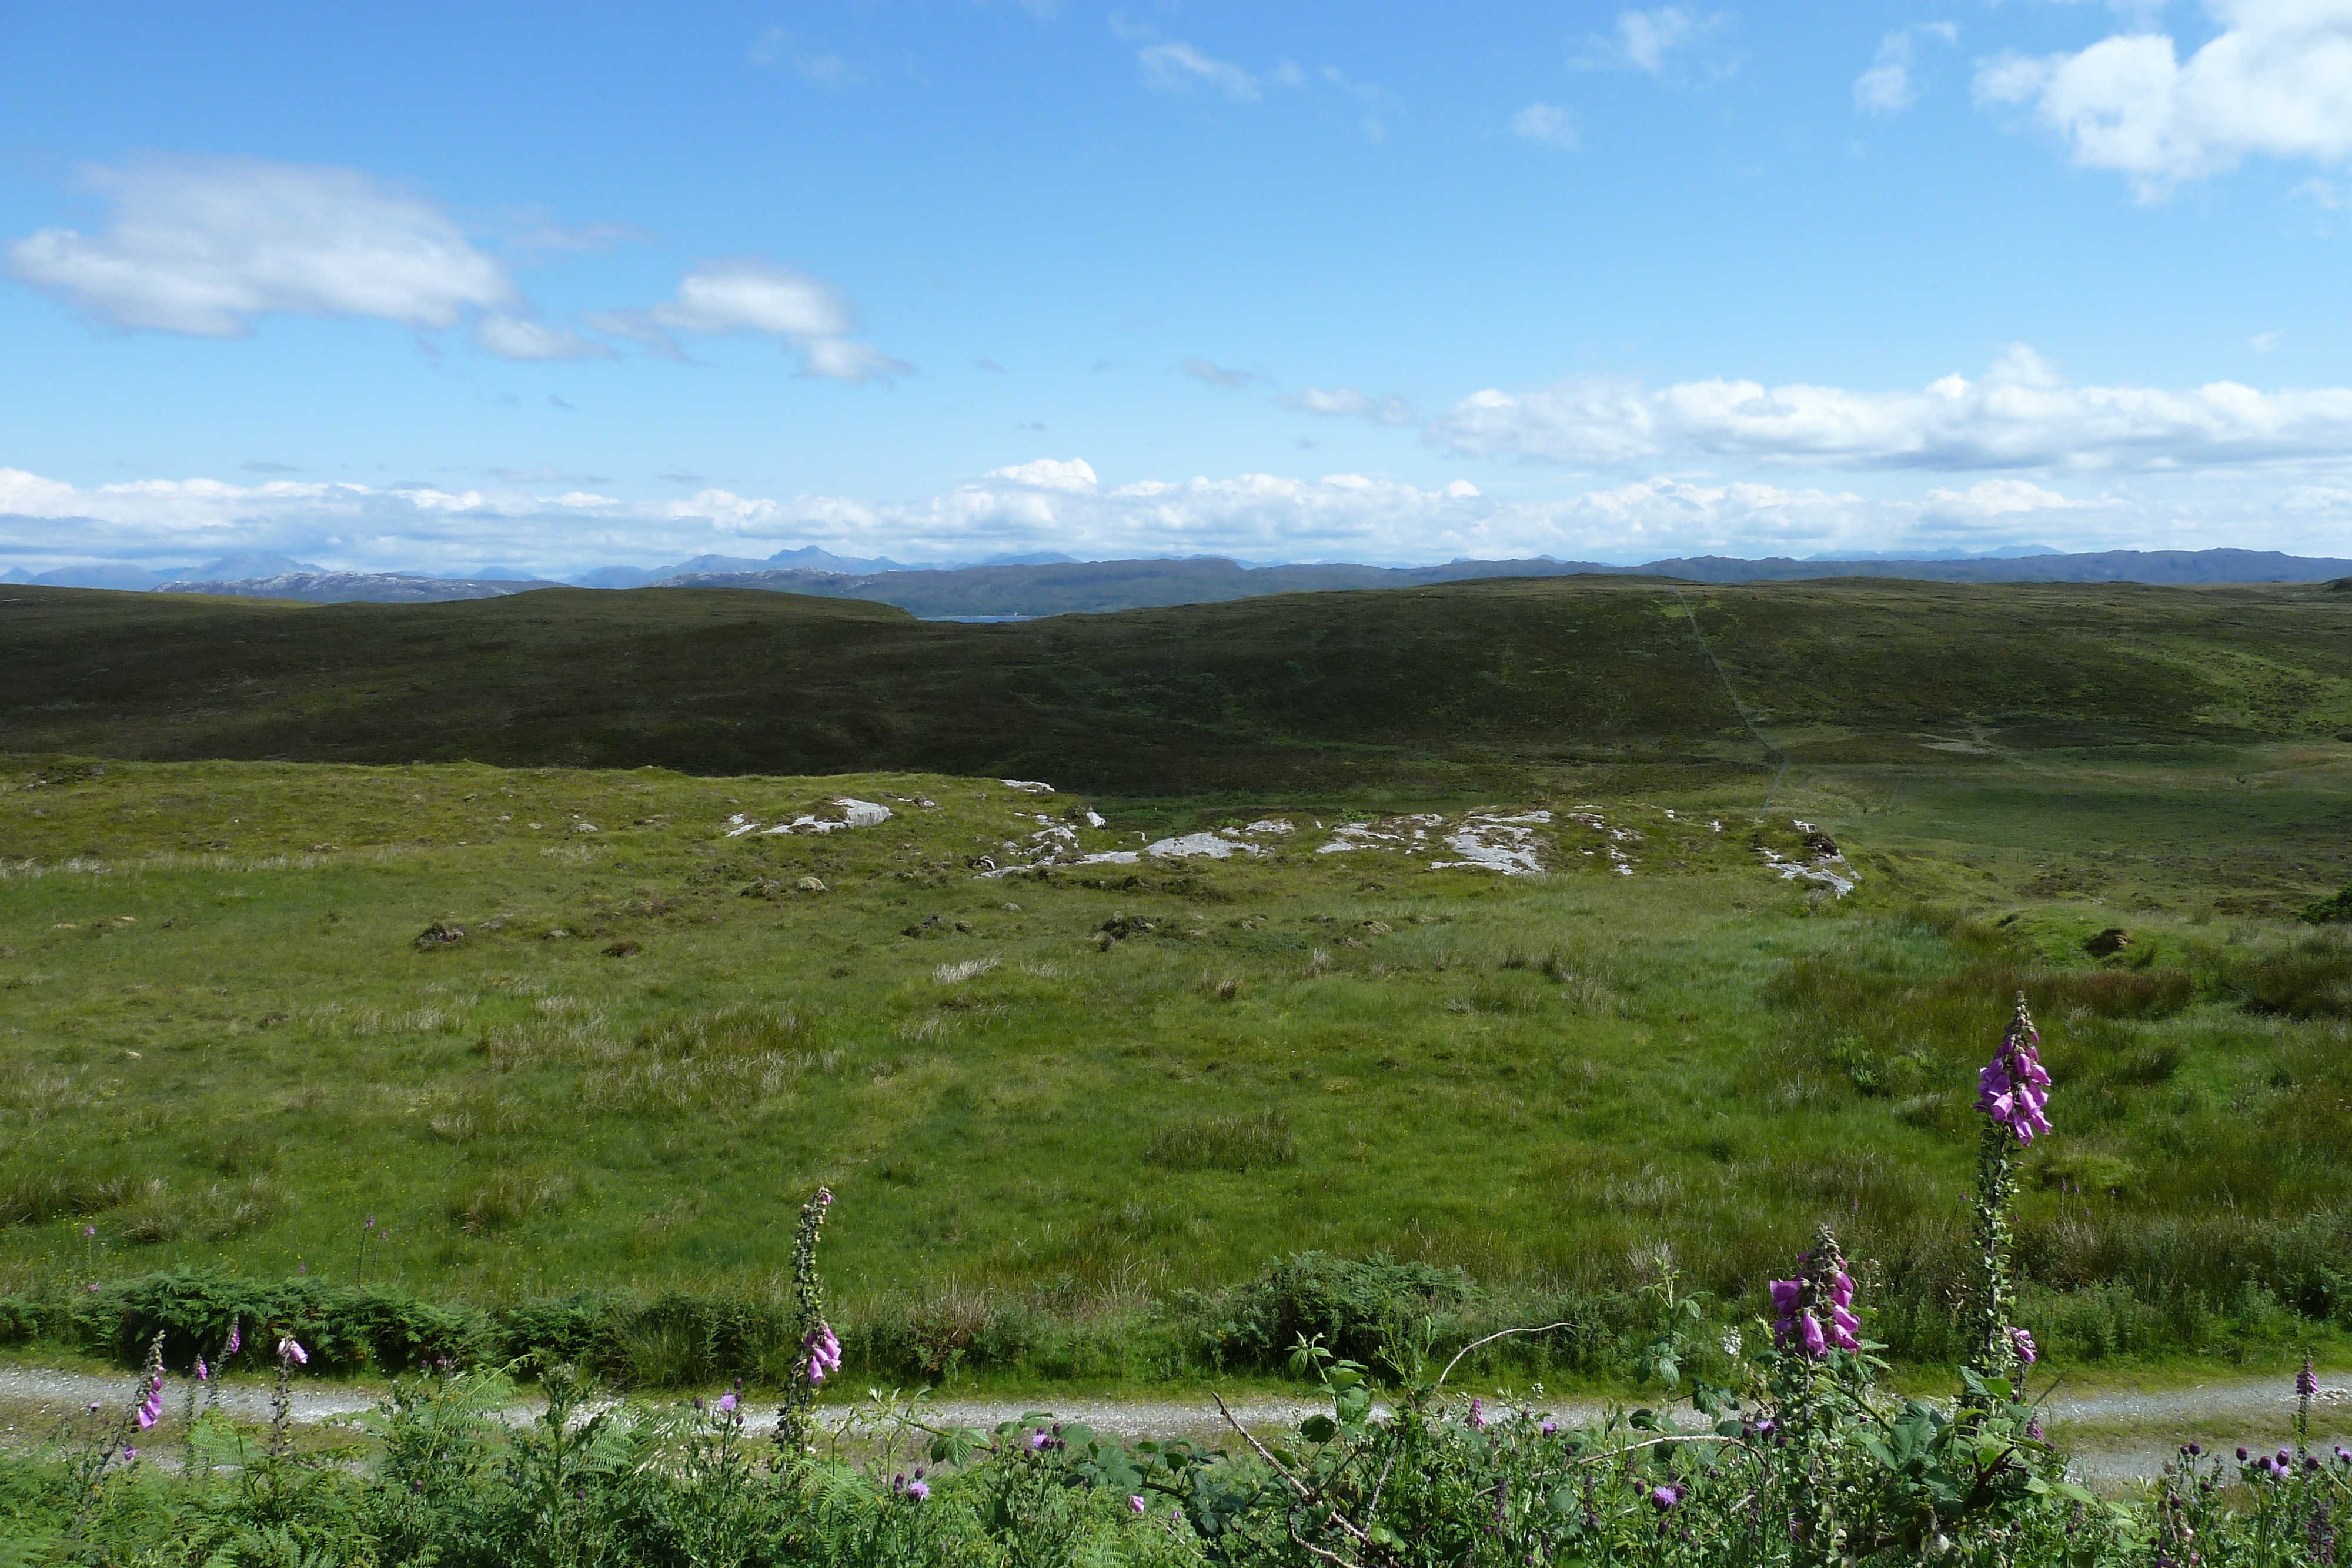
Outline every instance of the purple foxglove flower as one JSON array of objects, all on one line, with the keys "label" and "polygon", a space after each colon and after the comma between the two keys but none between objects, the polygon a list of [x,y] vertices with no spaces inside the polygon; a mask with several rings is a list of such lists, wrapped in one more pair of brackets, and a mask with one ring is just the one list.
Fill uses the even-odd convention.
[{"label": "purple foxglove flower", "polygon": [[2038,1360],[2038,1350],[2029,1331],[2022,1328],[2012,1328],[2010,1332],[2015,1350],[2021,1363],[2031,1365]]},{"label": "purple foxglove flower", "polygon": [[1144,1498],[1139,1495],[1130,1495],[1127,1501],[1131,1512],[1139,1516],[1147,1512],[1147,1505]]}]

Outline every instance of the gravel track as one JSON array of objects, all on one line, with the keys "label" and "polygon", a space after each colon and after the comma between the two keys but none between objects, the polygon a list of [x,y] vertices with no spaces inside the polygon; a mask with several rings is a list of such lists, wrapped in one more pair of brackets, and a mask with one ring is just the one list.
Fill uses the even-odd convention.
[{"label": "gravel track", "polygon": [[[2295,1405],[2288,1375],[2269,1374],[2150,1392],[2112,1391],[2049,1399],[2041,1408],[2051,1435],[2074,1450],[2076,1470],[2085,1480],[2117,1484],[2153,1476],[2191,1437],[2223,1451],[2237,1444],[2273,1446],[2288,1437]],[[1205,1398],[1122,1400],[1075,1397],[1025,1402],[946,1399],[924,1406],[929,1424],[988,1428],[1041,1408],[1127,1440],[1186,1438],[1215,1443],[1227,1430],[1213,1404]],[[0,1365],[0,1427],[11,1442],[54,1433],[62,1420],[87,1420],[94,1402],[103,1416],[118,1416],[137,1394],[133,1374],[109,1375]],[[367,1386],[306,1378],[292,1387],[293,1419],[305,1427],[327,1424],[373,1408],[381,1392]],[[1234,1416],[1261,1437],[1286,1430],[1324,1406],[1310,1400],[1254,1398],[1234,1405]],[[2313,1411],[2316,1444],[2352,1443],[2352,1389],[2338,1382],[2324,1385]],[[256,1380],[224,1384],[218,1403],[231,1416],[252,1422],[269,1419],[270,1385]],[[1547,1411],[1573,1422],[1602,1415],[1602,1404],[1579,1401],[1547,1405]],[[166,1424],[176,1425],[185,1380],[175,1378],[167,1398]],[[534,1417],[544,1406],[531,1400],[520,1402],[506,1414],[516,1424]],[[856,1406],[831,1406],[824,1413],[828,1425],[844,1425]],[[764,1427],[764,1410],[752,1422]]]}]

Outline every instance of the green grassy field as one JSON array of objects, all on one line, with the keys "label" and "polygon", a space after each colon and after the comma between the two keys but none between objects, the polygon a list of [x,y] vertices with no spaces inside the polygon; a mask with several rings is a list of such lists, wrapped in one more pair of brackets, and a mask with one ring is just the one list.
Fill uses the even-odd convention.
[{"label": "green grassy field", "polygon": [[[2021,986],[2042,1013],[2063,1134],[2035,1152],[2025,1248],[2051,1331],[2080,1354],[2148,1357],[2292,1343],[2352,1309],[2342,1265],[2352,1159],[2346,950],[2263,913],[2305,899],[2326,868],[2261,846],[2323,840],[2348,797],[2333,752],[2284,744],[2202,758],[1801,766],[1768,815],[1752,778],[1647,800],[1513,799],[1557,813],[1534,839],[1552,875],[1507,878],[1389,850],[1314,852],[1340,818],[1262,796],[1224,809],[1018,792],[994,781],[906,773],[798,779],[482,768],[16,759],[0,778],[0,1257],[26,1289],[194,1263],[383,1283],[484,1302],[591,1288],[762,1294],[788,1259],[794,1202],[820,1180],[841,1194],[827,1260],[845,1312],[967,1343],[1013,1310],[1124,1335],[1186,1291],[1236,1283],[1299,1249],[1457,1265],[1508,1298],[1632,1291],[1675,1267],[1731,1321],[1826,1217],[1885,1279],[1889,1329],[1933,1357],[1965,1260],[1974,1072]],[[971,863],[1063,827],[1088,852],[1273,814],[1295,824],[1261,859],[1082,865],[988,880]],[[1863,879],[1851,897],[1778,876],[1758,849],[1803,861],[1801,820],[1832,831]],[[888,822],[822,835],[727,834],[730,818],[785,821],[839,794],[890,805]],[[2132,945],[2099,960],[2083,944],[2118,925]],[[435,923],[465,927],[462,943],[418,948]]]},{"label": "green grassy field", "polygon": [[[1973,1072],[2021,986],[2045,1019],[2064,1134],[2035,1153],[2024,1252],[2047,1333],[2082,1355],[2250,1354],[2351,1316],[2346,947],[2292,917],[2352,879],[2352,598],[2319,586],[2193,590],[1841,581],[1717,588],[1566,578],[1281,598],[996,626],[928,624],[880,606],[744,591],[561,592],[436,606],[337,606],[24,589],[0,603],[0,1258],[28,1290],[191,1262],[494,1302],[582,1290],[772,1294],[798,1195],[823,1180],[843,1195],[828,1264],[854,1313],[982,1360],[1015,1319],[1094,1333],[1096,1350],[1027,1364],[1171,1375],[1201,1339],[1144,1332],[1303,1249],[1460,1267],[1486,1285],[1490,1316],[1564,1301],[1634,1330],[1636,1291],[1674,1277],[1716,1294],[1727,1323],[1825,1217],[1889,1282],[1887,1331],[1914,1360],[1943,1356],[1964,1260]],[[1443,842],[1473,810],[1532,810],[1540,878],[1431,866],[1394,847],[1318,853],[1342,821]],[[1278,817],[1260,856],[979,873],[1053,848],[1094,853]],[[1862,880],[1843,899],[1767,863],[1808,856],[1801,821],[1836,836]],[[891,805],[889,821],[819,835],[754,832],[844,795]],[[468,936],[419,949],[436,922]]]}]

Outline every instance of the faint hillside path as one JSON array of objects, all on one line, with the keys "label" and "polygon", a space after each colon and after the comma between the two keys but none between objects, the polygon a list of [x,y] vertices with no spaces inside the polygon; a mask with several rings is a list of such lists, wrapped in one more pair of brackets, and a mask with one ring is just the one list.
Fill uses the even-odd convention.
[{"label": "faint hillside path", "polygon": [[[2259,1376],[2220,1379],[2155,1392],[2105,1391],[2049,1400],[2042,1408],[2052,1436],[2074,1450],[2078,1473],[2087,1479],[2115,1483],[2155,1476],[2181,1443],[2194,1438],[2223,1453],[2239,1444],[2271,1448],[2288,1438],[2294,1405],[2289,1375],[2272,1372]],[[1133,1400],[1069,1397],[1025,1401],[946,1399],[925,1407],[929,1424],[989,1428],[1041,1408],[1127,1440],[1182,1438],[1215,1443],[1226,1430],[1213,1405],[1205,1396]],[[135,1377],[0,1364],[0,1441],[18,1442],[53,1434],[62,1419],[87,1420],[92,1402],[105,1417],[119,1415],[134,1393]],[[321,1425],[372,1409],[381,1391],[360,1385],[306,1379],[293,1387],[293,1419],[303,1425]],[[1287,1429],[1324,1406],[1313,1400],[1256,1397],[1234,1404],[1235,1416],[1262,1437]],[[2314,1408],[2315,1445],[2352,1444],[2352,1391],[2339,1377],[2325,1385]],[[258,1380],[224,1385],[220,1403],[233,1416],[252,1421],[268,1420],[270,1387]],[[1546,1409],[1571,1422],[1600,1416],[1605,1407],[1596,1401],[1550,1403]],[[176,1426],[184,1383],[176,1377],[167,1397],[166,1426]],[[544,1407],[534,1400],[520,1403],[508,1415],[515,1422],[530,1419]],[[846,1421],[854,1407],[835,1406],[825,1412],[830,1425]],[[765,1407],[755,1407],[754,1429],[765,1426]]]}]

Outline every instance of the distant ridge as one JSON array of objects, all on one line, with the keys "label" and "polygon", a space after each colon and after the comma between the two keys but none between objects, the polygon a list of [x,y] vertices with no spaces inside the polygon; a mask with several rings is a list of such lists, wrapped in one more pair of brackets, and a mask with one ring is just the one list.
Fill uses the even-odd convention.
[{"label": "distant ridge", "polygon": [[501,597],[532,590],[562,586],[541,580],[449,579],[399,573],[347,573],[305,571],[226,581],[179,581],[162,583],[153,591],[208,594],[298,601],[317,603],[371,602],[399,603],[436,602]]},{"label": "distant ridge", "polygon": [[2134,582],[2162,586],[2327,580],[2352,571],[2352,560],[2291,557],[2279,552],[2222,549],[2201,551],[2120,551],[1941,560],[1750,560],[1717,557],[1664,559],[1631,567],[1538,559],[1498,561],[1461,560],[1433,567],[1381,568],[1342,564],[1251,567],[1217,558],[968,568],[855,574],[793,570],[687,573],[662,580],[661,587],[743,587],[890,603],[928,618],[1059,614],[1226,601],[1281,592],[1410,587],[1483,578],[1580,575],[1650,576],[1716,583],[1864,577],[1955,582]]},{"label": "distant ridge", "polygon": [[[1414,587],[1490,577],[1650,576],[1711,584],[1855,577],[1969,583],[2138,583],[2158,586],[2325,581],[2352,577],[2352,559],[2307,558],[2245,549],[2057,553],[1940,559],[1752,559],[1711,556],[1661,559],[1632,567],[1555,559],[1458,560],[1439,566],[1385,568],[1342,563],[1254,567],[1215,557],[1096,561],[1037,560],[959,567],[918,567],[841,558],[808,546],[759,560],[707,555],[665,569],[611,568],[581,575],[574,585],[593,588],[730,588],[799,593],[890,604],[927,618],[1027,617],[1225,601],[1275,593]],[[420,602],[495,597],[559,584],[542,580],[289,570],[247,575],[193,568],[156,573],[120,566],[49,572],[37,580],[56,584],[288,599],[313,602]],[[242,558],[276,565],[285,557]]]}]

